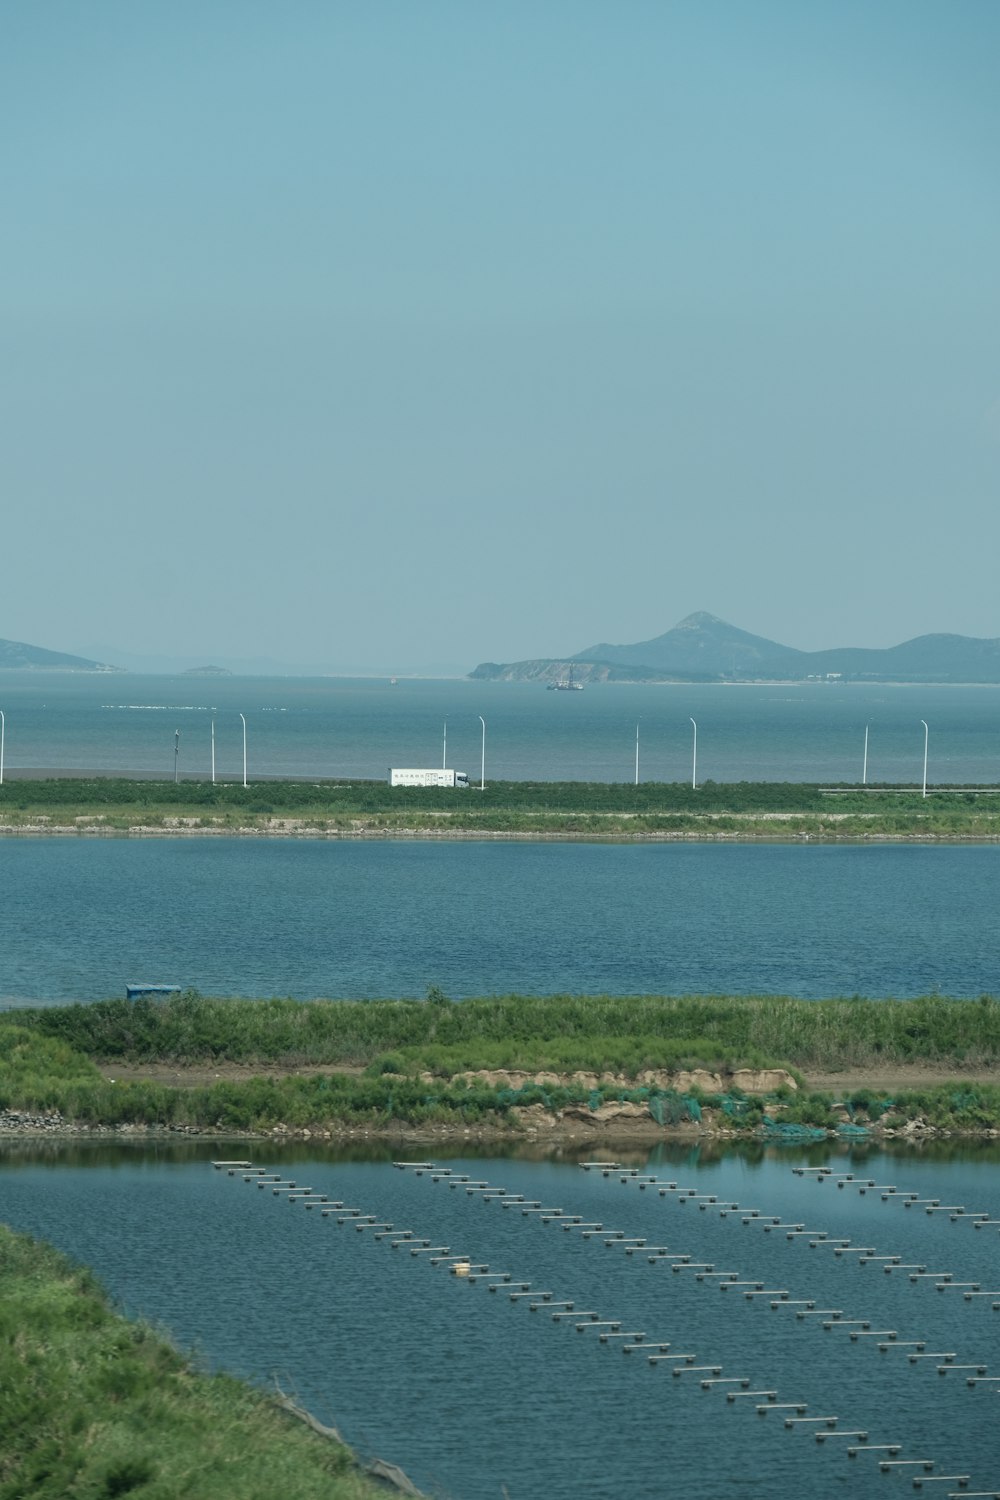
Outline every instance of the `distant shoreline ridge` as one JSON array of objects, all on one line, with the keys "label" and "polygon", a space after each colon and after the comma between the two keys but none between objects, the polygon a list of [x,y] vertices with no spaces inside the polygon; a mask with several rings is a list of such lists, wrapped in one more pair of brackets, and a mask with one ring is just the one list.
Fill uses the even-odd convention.
[{"label": "distant shoreline ridge", "polygon": [[[460,679],[541,682],[547,685],[571,678],[576,686],[604,682],[767,685],[844,682],[902,686],[919,685],[977,686],[1000,683],[1000,638],[979,638],[944,632],[925,634],[887,648],[843,647],[806,651],[748,632],[706,611],[696,611],[656,638],[624,645],[601,642],[561,657],[541,656],[506,662],[484,661],[468,672],[409,671],[397,666],[359,671],[315,665],[290,667],[276,661],[246,657],[237,660],[211,649],[182,656],[139,655],[102,646],[110,658],[106,662],[0,637],[0,670],[199,677],[324,678],[441,681]],[[115,655],[127,664],[114,664]]]},{"label": "distant shoreline ridge", "polygon": [[603,642],[563,658],[537,658],[508,663],[483,662],[469,676],[480,680],[557,681],[572,671],[578,683],[618,681],[634,682],[791,683],[875,682],[885,685],[967,685],[1000,684],[1000,639],[975,638],[943,633],[923,635],[889,648],[846,647],[806,652],[745,631],[707,612],[695,612],[655,639],[623,646]]}]

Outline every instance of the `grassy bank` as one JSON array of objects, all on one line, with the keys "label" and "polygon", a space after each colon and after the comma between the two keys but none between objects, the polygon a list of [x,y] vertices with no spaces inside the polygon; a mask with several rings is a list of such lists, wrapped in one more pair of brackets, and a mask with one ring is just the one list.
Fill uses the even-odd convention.
[{"label": "grassy bank", "polygon": [[97,1060],[162,1061],[224,1061],[250,1065],[379,1067],[388,1053],[403,1061],[407,1072],[431,1071],[443,1075],[474,1067],[637,1072],[662,1067],[772,1066],[783,1063],[824,1072],[912,1061],[983,1067],[1000,1064],[1000,1002],[990,997],[959,1001],[935,995],[906,1001],[854,999],[807,1001],[778,996],[504,996],[451,1002],[434,988],[426,1001],[301,1001],[204,998],[192,991],[164,999],[121,1000],[17,1012],[16,1023]]},{"label": "grassy bank", "polygon": [[149,1327],[117,1317],[92,1273],[74,1267],[54,1249],[0,1228],[0,1500],[63,1500],[70,1495],[100,1500],[126,1494],[144,1500],[273,1500],[277,1494],[300,1500],[366,1500],[384,1492],[357,1471],[347,1449],[315,1434],[283,1413],[263,1395],[227,1376],[202,1374]]},{"label": "grassy bank", "polygon": [[491,782],[482,790],[392,788],[381,782],[261,782],[252,785],[63,778],[47,780],[7,780],[0,789],[0,829],[16,831],[70,828],[82,832],[126,833],[132,830],[210,832],[300,832],[322,837],[425,833],[473,836],[694,837],[914,837],[1000,838],[1000,788],[983,795],[961,788],[936,788],[926,799],[914,788],[830,788],[798,783],[704,783],[696,789],[681,783],[640,784]]},{"label": "grassy bank", "polygon": [[[896,1098],[897,1113],[973,1129],[1000,1127],[1000,1088],[962,1085],[962,1074],[1000,1069],[1000,1003],[989,997],[971,1001],[931,997],[905,1001],[848,999],[809,1002],[780,997],[500,997],[452,1003],[434,990],[426,1002],[314,1002],[205,999],[192,992],[165,1000],[116,1001],[15,1013],[0,1021],[0,1110],[57,1111],[64,1119],[90,1125],[144,1124],[236,1130],[385,1128],[434,1125],[515,1124],[525,1108],[598,1110],[613,1101],[644,1103],[657,1123],[675,1123],[716,1107],[747,1128],[758,1123],[765,1100],[746,1100],[730,1083],[736,1069],[785,1068],[800,1082],[802,1074],[862,1073],[918,1064],[955,1075],[955,1085]],[[224,1076],[194,1087],[176,1087],[152,1077],[116,1081],[116,1068],[190,1066],[218,1068]],[[829,1098],[783,1088],[773,1101],[787,1120],[818,1124],[832,1121]],[[719,1075],[719,1085],[677,1093],[670,1078],[695,1068]],[[860,1088],[849,1102],[885,1115],[884,1103]],[[529,1078],[468,1078],[469,1073],[516,1071]]]}]

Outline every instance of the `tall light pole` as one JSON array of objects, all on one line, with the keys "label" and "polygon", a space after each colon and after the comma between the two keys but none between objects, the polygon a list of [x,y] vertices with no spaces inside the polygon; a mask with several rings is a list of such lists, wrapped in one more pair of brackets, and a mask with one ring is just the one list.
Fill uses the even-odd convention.
[{"label": "tall light pole", "polygon": [[4,754],[5,719],[3,711],[0,709],[0,785],[3,784]]},{"label": "tall light pole", "polygon": [[213,786],[216,780],[215,757],[215,720],[213,716],[211,723],[211,779]]},{"label": "tall light pole", "polygon": [[443,729],[443,744],[442,769],[447,769],[447,721],[445,718]]},{"label": "tall light pole", "polygon": [[478,715],[482,726],[481,776],[481,791],[483,791],[485,786],[485,766],[486,744],[486,725],[485,720],[482,715]]},{"label": "tall light pole", "polygon": [[637,721],[636,727],[635,750],[635,785],[638,786],[639,782],[639,722]]},{"label": "tall light pole", "polygon": [[243,747],[243,787],[247,788],[247,752],[246,729],[246,722],[244,714],[241,711],[239,715],[242,721]]},{"label": "tall light pole", "polygon": [[697,725],[695,720],[689,716],[693,727],[692,775],[692,789],[696,789],[697,783]]},{"label": "tall light pole", "polygon": [[928,751],[929,729],[926,721],[920,720],[925,730],[925,738],[923,764],[923,775],[922,796],[926,799],[927,793],[927,775]]},{"label": "tall light pole", "polygon": [[863,770],[862,785],[866,785],[867,779],[868,754],[869,734],[869,726],[867,723],[865,727],[864,744]]},{"label": "tall light pole", "polygon": [[174,776],[174,783],[177,784],[178,780],[178,766],[179,744],[180,730],[175,730],[175,753]]}]

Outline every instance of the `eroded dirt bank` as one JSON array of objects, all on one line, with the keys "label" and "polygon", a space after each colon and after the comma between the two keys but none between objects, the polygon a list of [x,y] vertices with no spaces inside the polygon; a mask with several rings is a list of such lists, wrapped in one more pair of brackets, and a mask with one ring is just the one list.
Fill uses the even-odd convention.
[{"label": "eroded dirt bank", "polygon": [[[834,1094],[849,1093],[862,1089],[889,1094],[899,1091],[941,1086],[1000,1083],[1000,1069],[960,1069],[917,1064],[868,1069],[853,1069],[837,1073],[803,1072],[806,1089]],[[279,1078],[290,1076],[361,1075],[364,1069],[339,1065],[308,1065],[292,1069],[270,1065],[251,1065],[227,1063],[182,1065],[175,1063],[126,1064],[117,1062],[100,1067],[105,1077],[123,1082],[147,1081],[178,1088],[204,1087],[220,1081],[236,1081],[256,1077]]]}]

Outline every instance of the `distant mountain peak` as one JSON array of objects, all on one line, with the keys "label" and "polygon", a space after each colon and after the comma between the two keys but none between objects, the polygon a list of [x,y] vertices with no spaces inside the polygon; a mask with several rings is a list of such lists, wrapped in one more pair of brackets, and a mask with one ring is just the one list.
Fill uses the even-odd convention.
[{"label": "distant mountain peak", "polygon": [[706,611],[693,613],[659,637],[632,645],[619,645],[603,642],[575,655],[574,660],[688,673],[728,675],[755,670],[763,661],[777,658],[797,658],[802,653],[742,630]]},{"label": "distant mountain peak", "polygon": [[703,611],[696,611],[682,619],[673,629],[677,630],[696,629],[714,626],[726,626],[726,622],[709,612]]},{"label": "distant mountain peak", "polygon": [[[559,675],[565,676],[569,664],[578,664],[577,680],[677,681],[692,680],[708,681],[827,680],[1000,683],[1000,639],[971,638],[952,633],[930,633],[886,649],[842,648],[806,652],[747,632],[706,611],[695,611],[657,638],[628,645],[599,643],[558,664]],[[474,676],[531,680],[551,675],[557,664],[547,659],[503,665],[485,664],[474,671]]]}]

